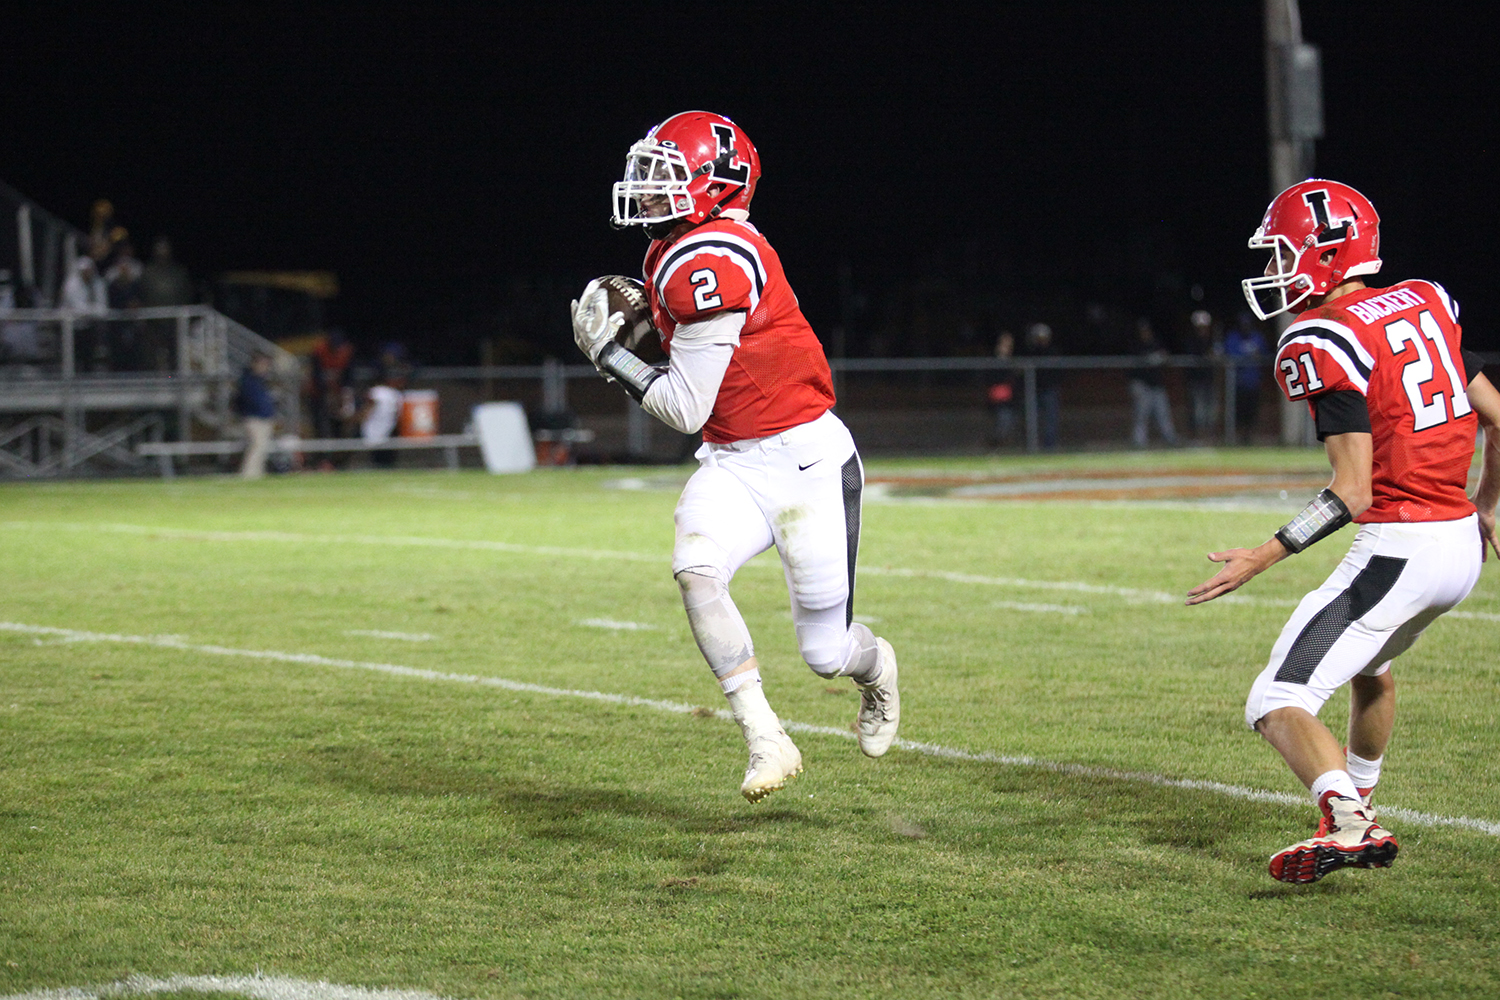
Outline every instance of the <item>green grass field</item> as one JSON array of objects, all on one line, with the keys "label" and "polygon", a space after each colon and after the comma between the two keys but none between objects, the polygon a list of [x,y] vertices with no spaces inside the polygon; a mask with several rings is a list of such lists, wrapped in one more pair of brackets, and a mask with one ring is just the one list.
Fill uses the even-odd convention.
[{"label": "green grass field", "polygon": [[[516,477],[423,473],[3,484],[0,504],[0,998],[143,977],[257,975],[474,998],[1132,997],[1500,997],[1500,793],[1496,787],[1500,583],[1491,565],[1473,596],[1398,663],[1400,713],[1379,800],[1403,850],[1392,870],[1337,872],[1312,887],[1283,886],[1266,876],[1266,857],[1312,830],[1316,814],[1276,755],[1242,724],[1243,698],[1293,604],[1340,560],[1353,529],[1276,568],[1233,599],[1185,609],[1179,597],[1210,573],[1206,551],[1262,541],[1327,478],[1320,452],[1243,451],[1031,459],[871,462],[856,610],[901,656],[906,741],[877,762],[861,757],[848,731],[858,703],[854,688],[821,681],[798,660],[782,576],[772,556],[755,559],[734,582],[775,708],[796,730],[808,772],[755,807],[738,796],[744,747],[688,631],[669,569],[672,505],[689,468],[554,470]],[[956,500],[972,477],[1053,477],[1061,499]],[[1252,476],[1237,502],[1199,501],[1193,475],[1230,469]],[[1093,500],[1077,482],[1103,473],[1147,500]],[[1339,731],[1342,695],[1323,714]],[[202,986],[157,987],[192,998]]]}]

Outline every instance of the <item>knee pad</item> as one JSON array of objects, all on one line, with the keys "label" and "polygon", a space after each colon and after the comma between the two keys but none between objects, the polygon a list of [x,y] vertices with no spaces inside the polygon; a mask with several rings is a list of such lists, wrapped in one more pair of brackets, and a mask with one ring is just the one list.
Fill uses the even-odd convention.
[{"label": "knee pad", "polygon": [[754,656],[753,643],[742,617],[729,596],[727,585],[723,580],[696,569],[680,571],[676,576],[694,638],[716,677],[722,679],[737,667]]},{"label": "knee pad", "polygon": [[811,669],[821,677],[830,678],[840,676],[844,671],[848,642],[847,631],[840,620],[837,624],[821,622],[806,622],[798,623],[796,631],[800,654]]},{"label": "knee pad", "polygon": [[808,666],[818,675],[825,678],[848,676],[863,677],[873,669],[878,659],[878,651],[873,634],[867,626],[857,623],[845,628],[841,618],[836,622],[818,619],[798,621],[797,634],[800,652]]},{"label": "knee pad", "polygon": [[679,535],[674,544],[672,565],[674,575],[680,575],[689,571],[703,576],[727,581],[730,575],[727,565],[728,559],[722,547],[706,535],[695,533]]}]

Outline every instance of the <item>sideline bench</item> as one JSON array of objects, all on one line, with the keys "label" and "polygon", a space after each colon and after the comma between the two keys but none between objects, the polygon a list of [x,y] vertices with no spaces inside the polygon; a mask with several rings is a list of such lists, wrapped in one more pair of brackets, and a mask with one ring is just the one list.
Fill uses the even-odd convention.
[{"label": "sideline bench", "polygon": [[[288,434],[272,439],[269,454],[359,452],[381,450],[421,450],[439,448],[444,449],[446,466],[451,470],[459,469],[457,448],[480,446],[479,437],[474,434],[452,434],[418,438],[393,438],[385,442],[369,443],[353,438],[329,439],[302,439]],[[163,442],[145,442],[135,446],[136,455],[158,458],[162,478],[171,478],[175,473],[173,458],[218,455],[234,455],[243,452],[246,443],[242,438],[211,441]],[[558,429],[540,429],[532,433],[534,440],[548,446],[586,443],[595,440],[594,431],[582,428]]]},{"label": "sideline bench", "polygon": [[[303,439],[289,435],[273,438],[269,454],[360,452],[383,450],[422,450],[439,448],[444,449],[447,467],[453,470],[459,469],[458,449],[462,447],[479,447],[479,438],[472,434],[452,434],[418,438],[394,438],[381,442],[366,442],[361,439],[344,438],[334,439]],[[228,439],[215,441],[149,442],[138,444],[134,450],[142,457],[157,457],[163,479],[174,476],[173,458],[180,457],[239,454],[245,450],[245,440]]]}]

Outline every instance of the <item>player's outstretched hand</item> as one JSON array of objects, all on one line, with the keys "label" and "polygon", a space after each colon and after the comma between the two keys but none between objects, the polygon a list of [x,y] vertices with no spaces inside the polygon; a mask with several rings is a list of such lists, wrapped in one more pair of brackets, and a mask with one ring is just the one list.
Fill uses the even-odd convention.
[{"label": "player's outstretched hand", "polygon": [[1189,591],[1186,601],[1187,605],[1201,604],[1233,591],[1290,553],[1277,539],[1273,538],[1254,549],[1239,548],[1208,554],[1210,561],[1225,564],[1213,577]]},{"label": "player's outstretched hand", "polygon": [[1494,511],[1485,512],[1481,510],[1478,515],[1479,521],[1481,556],[1482,561],[1487,561],[1489,550],[1493,549],[1500,558],[1500,535],[1497,535],[1497,523],[1496,516]]}]

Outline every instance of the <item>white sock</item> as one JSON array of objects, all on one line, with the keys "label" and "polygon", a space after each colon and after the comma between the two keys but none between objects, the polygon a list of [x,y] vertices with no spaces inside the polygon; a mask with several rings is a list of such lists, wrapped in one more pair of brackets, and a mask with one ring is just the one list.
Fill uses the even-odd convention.
[{"label": "white sock", "polygon": [[1314,802],[1320,805],[1324,794],[1331,791],[1335,794],[1349,798],[1356,802],[1360,802],[1360,795],[1348,772],[1344,770],[1331,770],[1319,776],[1309,788]]},{"label": "white sock", "polygon": [[1350,751],[1346,751],[1346,769],[1357,788],[1363,790],[1373,790],[1380,778],[1383,756],[1371,760],[1363,758]]},{"label": "white sock", "polygon": [[733,692],[725,692],[732,715],[741,727],[743,735],[747,742],[768,732],[776,732],[782,729],[778,718],[765,697],[758,671],[745,672],[751,679],[737,686]]}]

